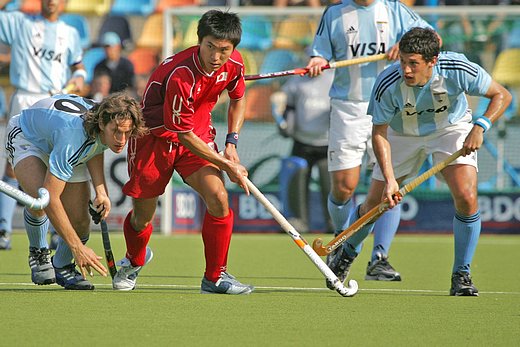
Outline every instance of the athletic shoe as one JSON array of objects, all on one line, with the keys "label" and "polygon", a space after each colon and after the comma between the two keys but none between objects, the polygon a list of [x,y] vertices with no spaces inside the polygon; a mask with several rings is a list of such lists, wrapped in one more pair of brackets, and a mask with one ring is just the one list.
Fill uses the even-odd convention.
[{"label": "athletic shoe", "polygon": [[[342,283],[344,283],[349,273],[350,268],[355,258],[356,257],[350,257],[346,252],[343,247],[341,247],[328,255],[326,261],[327,265],[338,278]],[[328,279],[326,279],[326,284],[329,289],[335,290],[333,283]]]},{"label": "athletic shoe", "polygon": [[75,265],[76,264],[72,263],[62,268],[54,268],[56,275],[56,283],[68,290],[94,290],[94,285],[90,283],[90,282],[83,278],[82,274],[77,270]]},{"label": "athletic shoe", "polygon": [[471,277],[469,273],[463,272],[457,272],[452,274],[451,283],[450,296],[478,296],[478,289],[473,285]]},{"label": "athletic shoe", "polygon": [[390,281],[401,281],[401,277],[399,273],[392,267],[388,261],[388,256],[384,255],[380,253],[376,253],[376,259],[372,262],[368,262],[366,273],[365,280]]},{"label": "athletic shoe", "polygon": [[210,281],[204,277],[202,278],[201,287],[201,294],[224,294],[237,295],[250,294],[254,289],[254,287],[249,285],[243,284],[240,282],[233,276],[225,272],[223,272],[220,277],[215,283]]},{"label": "athletic shoe", "polygon": [[43,248],[39,249],[35,247],[29,247],[29,265],[31,269],[31,276],[32,282],[38,285],[44,285],[51,284],[56,282],[54,267],[52,265],[50,256],[51,252],[48,248]]},{"label": "athletic shoe", "polygon": [[[128,291],[135,289],[136,285],[136,280],[139,273],[143,266],[132,266],[130,260],[125,257],[115,264],[121,266],[112,280],[113,287],[115,290]],[[146,249],[145,265],[151,261],[153,257],[153,252],[148,246]]]},{"label": "athletic shoe", "polygon": [[10,250],[11,248],[11,241],[10,236],[7,232],[6,230],[0,230],[0,250]]},{"label": "athletic shoe", "polygon": [[236,277],[230,274],[226,271],[224,271],[221,273],[221,277],[224,278],[226,278],[233,282],[234,281],[238,284],[248,286],[251,290],[251,292],[254,291],[255,287],[249,284],[243,284],[236,280]]}]

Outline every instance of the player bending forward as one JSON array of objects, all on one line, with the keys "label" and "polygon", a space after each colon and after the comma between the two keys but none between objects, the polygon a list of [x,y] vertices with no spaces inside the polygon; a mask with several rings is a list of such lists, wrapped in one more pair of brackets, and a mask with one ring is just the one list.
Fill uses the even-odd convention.
[{"label": "player bending forward", "polygon": [[[104,219],[109,214],[111,205],[106,188],[103,167],[103,152],[109,148],[115,153],[120,153],[124,148],[129,138],[143,134],[145,130],[140,107],[134,100],[123,94],[114,94],[99,104],[75,95],[59,95],[44,99],[9,120],[6,148],[10,162],[14,168],[16,176],[23,190],[32,196],[37,197],[39,188],[43,186],[50,192],[50,204],[43,210],[24,209],[24,221],[29,240],[29,262],[33,283],[41,285],[56,282],[66,289],[81,290],[91,290],[95,287],[85,279],[86,273],[92,274],[91,267],[105,277],[107,271],[93,250],[85,246],[90,234],[90,219],[88,211],[88,203],[90,198],[89,173],[95,190],[94,206],[104,206],[104,211],[99,211]],[[51,260],[46,238],[50,221],[61,237],[55,254]],[[77,271],[75,265],[79,266],[81,273]]]},{"label": "player bending forward", "polygon": [[[385,198],[389,200],[391,209],[402,199],[394,194],[404,180],[417,174],[427,156],[431,154],[435,165],[463,147],[465,153],[440,172],[446,182],[453,197],[455,208],[453,223],[455,257],[452,271],[450,295],[461,296],[478,296],[478,291],[471,279],[470,268],[481,229],[481,221],[477,198],[477,151],[483,143],[483,135],[502,114],[511,101],[511,95],[505,88],[493,80],[487,72],[478,65],[467,60],[464,55],[452,52],[440,52],[438,35],[431,29],[413,28],[403,36],[399,44],[400,54],[400,64],[394,64],[379,75],[374,86],[369,106],[369,113],[373,115],[373,145],[378,163],[374,169],[372,181],[366,201],[355,209],[350,221],[350,225],[378,204]],[[356,255],[355,250],[374,226],[372,222],[346,241],[340,252],[347,269]],[[486,112],[473,123],[465,94],[489,97],[490,102]]]},{"label": "player bending forward", "polygon": [[[235,49],[241,38],[241,23],[236,14],[214,10],[205,13],[199,21],[197,32],[199,44],[165,59],[151,75],[143,96],[143,116],[152,133],[142,138],[130,141],[128,149],[128,163],[130,179],[123,188],[124,193],[133,198],[133,209],[124,221],[124,232],[127,248],[126,257],[113,281],[113,288],[119,290],[134,290],[139,270],[152,258],[152,253],[147,247],[152,231],[152,221],[159,196],[163,193],[175,169],[181,175],[184,181],[200,194],[207,207],[202,228],[206,267],[201,286],[201,293],[234,294],[250,294],[254,287],[241,283],[226,272],[228,251],[233,227],[233,213],[228,204],[228,195],[224,185],[222,171],[226,172],[231,180],[237,183],[249,194],[245,180],[248,172],[239,162],[236,146],[244,117],[245,101],[244,67],[240,53]],[[211,124],[211,111],[225,89],[230,98],[228,114],[228,133],[223,156],[219,155],[214,141],[215,131]]]}]

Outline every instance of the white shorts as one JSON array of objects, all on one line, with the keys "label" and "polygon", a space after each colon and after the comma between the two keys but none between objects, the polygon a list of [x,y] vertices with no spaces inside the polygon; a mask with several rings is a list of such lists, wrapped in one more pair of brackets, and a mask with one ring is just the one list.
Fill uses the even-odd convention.
[{"label": "white shorts", "polygon": [[[26,139],[19,125],[19,114],[11,118],[7,127],[7,134],[6,150],[9,163],[14,167],[22,160],[28,157],[34,156],[40,159],[49,167],[49,155],[38,148]],[[86,182],[90,180],[90,176],[85,163],[73,168],[73,175],[67,182],[77,183],[78,182]]]},{"label": "white shorts", "polygon": [[[460,121],[445,128],[425,136],[404,136],[395,132],[389,127],[387,136],[391,146],[392,163],[394,174],[397,179],[404,177],[405,179],[414,178],[418,173],[427,157],[431,154],[434,166],[442,161],[462,147],[465,139],[473,126],[471,114],[469,111]],[[459,157],[449,165],[462,164],[474,166],[478,171],[477,160],[477,151],[464,157]],[[384,181],[383,173],[376,162],[372,176],[376,180]],[[440,180],[445,181],[440,173],[435,176]]]},{"label": "white shorts", "polygon": [[372,123],[372,116],[367,114],[368,102],[355,102],[336,99],[331,99],[331,108],[329,138],[328,163],[328,172],[349,169],[357,167],[361,165],[366,151],[369,156],[369,162],[375,162],[371,143]]},{"label": "white shorts", "polygon": [[11,117],[20,113],[21,111],[30,107],[37,102],[43,99],[50,97],[50,94],[42,93],[34,93],[25,91],[20,89],[16,89],[16,90],[11,97],[10,105],[10,109],[9,113]]}]

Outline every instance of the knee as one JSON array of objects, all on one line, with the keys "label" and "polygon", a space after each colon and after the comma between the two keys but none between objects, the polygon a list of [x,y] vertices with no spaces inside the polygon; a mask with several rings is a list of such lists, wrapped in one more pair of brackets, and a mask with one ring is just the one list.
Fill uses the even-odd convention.
[{"label": "knee", "polygon": [[45,210],[35,210],[27,208],[26,209],[27,213],[32,217],[36,219],[40,219],[44,217],[47,214],[43,211]]},{"label": "knee", "polygon": [[349,200],[352,196],[355,190],[355,187],[351,187],[344,184],[335,185],[337,184],[333,185],[331,193],[333,197],[336,201],[344,201],[342,202]]},{"label": "knee", "polygon": [[478,201],[477,192],[473,190],[466,190],[459,193],[455,196],[455,206],[458,213],[465,215],[471,215],[477,212],[478,208]]},{"label": "knee", "polygon": [[217,192],[207,197],[205,201],[208,213],[216,217],[222,217],[227,215],[229,208],[228,199],[228,195],[225,189]]}]

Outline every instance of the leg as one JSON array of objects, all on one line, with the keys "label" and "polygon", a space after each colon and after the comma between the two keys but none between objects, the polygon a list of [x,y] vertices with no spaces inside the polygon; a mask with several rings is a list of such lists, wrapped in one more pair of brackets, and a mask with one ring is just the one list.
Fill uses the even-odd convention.
[{"label": "leg", "polygon": [[368,262],[365,279],[370,280],[401,281],[401,277],[400,273],[396,271],[388,261],[388,253],[400,221],[401,205],[398,205],[393,208],[385,212],[374,224],[373,235],[374,233],[374,243],[371,260]]},{"label": "leg", "polygon": [[[90,196],[90,186],[88,181],[82,182],[71,182],[67,183],[61,196],[61,200],[71,223],[83,244],[86,244],[90,235],[90,217],[88,213],[88,203]],[[70,248],[61,237],[59,237],[55,253],[52,260],[56,275],[56,282],[66,289],[73,290],[93,290],[94,286],[88,280],[84,279],[80,272],[76,269],[76,266],[73,261],[74,257]]]},{"label": "leg", "polygon": [[331,172],[331,192],[329,195],[327,207],[334,226],[336,235],[343,231],[349,225],[349,217],[352,206],[351,198],[359,181],[360,171],[360,166],[354,168],[335,171]]},{"label": "leg", "polygon": [[316,162],[317,167],[318,165],[321,200],[323,211],[323,218],[325,223],[326,231],[330,233],[334,232],[334,227],[332,221],[328,212],[328,206],[327,208],[328,200],[328,193],[330,188],[331,182],[330,176],[328,172],[327,165],[327,159],[326,157]]},{"label": "leg", "polygon": [[[351,266],[354,260],[361,251],[363,241],[373,229],[374,223],[369,223],[363,227],[348,239],[341,247],[336,250],[336,253],[331,253],[327,259],[327,264],[330,268],[338,277],[343,282],[346,280]],[[384,182],[373,179],[368,193],[365,202],[357,207],[351,210],[351,214],[349,220],[349,226],[372,208],[378,204],[381,200],[382,193],[384,188]],[[333,289],[332,283],[327,280],[326,282],[328,289]]]},{"label": "leg", "polygon": [[154,197],[149,199],[133,198],[133,209],[128,214],[124,222],[123,229],[127,249],[125,258],[117,263],[121,266],[113,279],[112,283],[114,289],[125,291],[133,290],[136,285],[136,280],[139,273],[143,266],[149,262],[153,257],[153,253],[147,245],[151,236],[153,229],[152,221],[154,216],[158,198]]},{"label": "leg", "polygon": [[152,234],[153,228],[152,223],[156,208],[158,197],[147,199],[133,198],[133,209],[127,216],[124,222],[124,232],[127,248],[126,257],[133,266],[143,266],[146,262],[146,247]]},{"label": "leg", "polygon": [[[0,194],[0,250],[4,249],[6,250],[11,248],[10,237],[11,232],[12,234],[12,220],[13,216],[16,206],[16,200],[12,198],[5,194]],[[6,162],[5,171],[4,175],[2,179],[4,182],[15,188],[18,188],[18,182],[16,179],[14,171],[12,167],[9,162]]]},{"label": "leg", "polygon": [[[55,273],[51,262],[50,255],[46,238],[49,222],[48,218],[43,210],[31,210],[26,208],[24,211],[24,222],[29,241],[29,265],[31,269],[31,277],[33,282],[37,284],[50,284],[55,282]],[[24,191],[33,196],[37,196],[38,189],[43,186],[43,182],[47,169],[45,164],[37,157],[31,156],[20,161],[15,168],[20,183]]]},{"label": "leg", "polygon": [[[83,244],[87,243],[90,233],[90,218],[88,214],[88,202],[90,194],[89,182],[78,182],[76,183],[67,183],[61,198],[65,210],[73,227]],[[56,252],[53,258],[53,265],[58,268],[62,268],[69,265],[73,262],[73,256],[72,252],[66,243],[60,238]]]},{"label": "leg", "polygon": [[481,229],[481,224],[480,213],[478,209],[477,188],[477,175],[475,167],[468,165],[452,165],[441,171],[451,191],[454,201],[456,212],[453,222],[455,249],[455,257],[452,272],[452,287],[450,291],[450,295],[456,295],[473,296],[478,295],[478,290],[473,286],[470,275],[470,270],[471,264],[476,248]]},{"label": "leg", "polygon": [[222,271],[226,271],[228,251],[233,227],[233,216],[228,204],[228,195],[224,185],[220,171],[216,168],[212,166],[205,166],[186,178],[186,182],[199,193],[206,205],[207,209],[202,228],[202,236],[205,248],[206,266],[205,277],[212,282],[216,282],[220,276]]},{"label": "leg", "polygon": [[216,167],[210,165],[203,167],[185,179],[188,184],[197,191],[204,201],[207,208],[202,228],[206,266],[205,274],[202,280],[201,289],[201,293],[236,294],[249,294],[255,289],[251,286],[243,284],[227,273],[227,261],[233,226],[233,211],[229,208],[227,192],[225,188],[221,173]]}]

